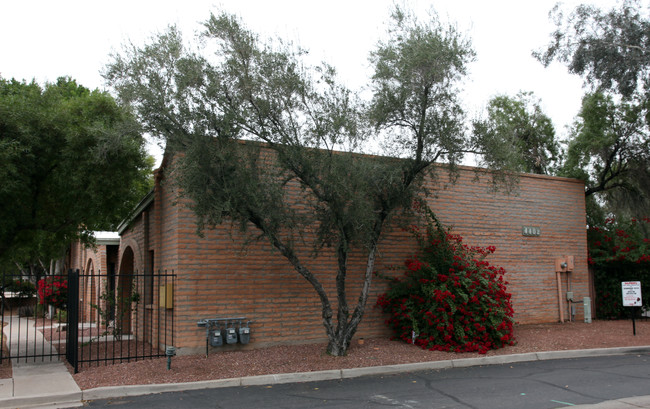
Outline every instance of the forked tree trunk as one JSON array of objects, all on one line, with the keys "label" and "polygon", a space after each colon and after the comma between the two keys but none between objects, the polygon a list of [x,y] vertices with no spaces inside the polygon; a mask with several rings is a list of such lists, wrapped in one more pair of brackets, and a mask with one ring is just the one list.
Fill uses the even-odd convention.
[{"label": "forked tree trunk", "polygon": [[260,230],[266,232],[271,242],[291,264],[297,272],[311,284],[321,300],[323,322],[328,338],[327,352],[334,356],[345,356],[351,341],[356,332],[364,313],[369,293],[376,256],[377,242],[385,217],[376,224],[374,243],[369,250],[362,288],[357,304],[351,317],[349,317],[345,287],[347,256],[347,251],[339,255],[339,266],[337,274],[337,297],[338,305],[337,324],[334,323],[332,307],[325,289],[317,278],[308,268],[303,265],[291,247],[282,242],[276,235],[265,229],[262,221],[258,218],[251,220]]},{"label": "forked tree trunk", "polygon": [[349,347],[351,341],[351,337],[343,336],[339,336],[329,340],[327,347],[327,354],[334,356],[345,356]]},{"label": "forked tree trunk", "polygon": [[[342,278],[343,286],[337,289],[337,294],[339,306],[338,322],[336,326],[336,331],[330,331],[334,329],[333,323],[325,324],[329,339],[327,349],[328,354],[335,356],[342,356],[346,355],[352,340],[364,315],[372,279],[372,273],[374,269],[376,250],[376,246],[373,246],[368,255],[362,288],[357,303],[351,317],[349,316],[345,289],[345,277]],[[342,266],[339,266],[339,271],[341,271]]]}]

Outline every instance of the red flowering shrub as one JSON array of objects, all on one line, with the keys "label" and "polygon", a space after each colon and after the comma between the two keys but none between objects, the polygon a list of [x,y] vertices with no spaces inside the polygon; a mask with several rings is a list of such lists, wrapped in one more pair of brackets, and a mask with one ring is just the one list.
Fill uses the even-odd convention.
[{"label": "red flowering shrub", "polygon": [[66,278],[63,276],[48,276],[40,280],[39,280],[37,289],[39,296],[40,304],[46,304],[54,306],[55,308],[64,309],[66,308],[68,283]]},{"label": "red flowering shrub", "polygon": [[452,234],[438,222],[432,212],[428,211],[428,225],[425,233],[421,233],[417,227],[412,229],[420,247],[419,255],[406,261],[404,275],[400,278],[387,278],[391,284],[389,290],[380,296],[376,304],[391,316],[386,322],[393,330],[396,337],[430,350],[485,353],[489,350],[514,344],[511,296],[506,290],[507,282],[503,281],[504,269],[491,266],[484,258],[495,251],[494,247],[470,247],[463,244],[460,236]]},{"label": "red flowering shrub", "polygon": [[[632,219],[628,221],[613,219],[606,219],[604,225],[599,227],[592,227],[588,230],[589,264],[594,273],[594,281],[596,292],[596,315],[600,318],[621,318],[631,313],[622,304],[621,281],[641,281],[642,287],[642,294],[650,294],[650,218],[646,217],[640,220]],[[650,309],[650,297],[643,297],[644,308]]]}]

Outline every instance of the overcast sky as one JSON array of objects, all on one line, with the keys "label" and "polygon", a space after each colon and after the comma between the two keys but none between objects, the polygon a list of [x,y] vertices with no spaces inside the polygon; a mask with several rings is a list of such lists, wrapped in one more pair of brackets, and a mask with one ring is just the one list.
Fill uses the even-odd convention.
[{"label": "overcast sky", "polygon": [[[223,10],[240,15],[249,28],[265,36],[278,36],[296,41],[310,51],[310,55],[334,65],[349,87],[358,88],[364,86],[369,74],[367,56],[384,32],[392,0],[332,0],[319,2],[303,0],[193,0],[178,1],[160,0],[101,1],[84,0],[23,0],[19,1],[3,1],[0,7],[0,77],[54,82],[57,77],[67,75],[89,88],[105,88],[99,72],[109,60],[109,52],[118,50],[127,40],[142,45],[154,32],[163,31],[170,23],[179,26],[187,38],[192,36],[212,11]],[[463,101],[471,116],[479,114],[490,98],[500,94],[514,95],[519,91],[531,91],[542,100],[543,109],[553,120],[558,134],[562,137],[566,125],[570,124],[578,111],[583,90],[581,79],[568,74],[565,67],[558,65],[545,68],[531,56],[531,51],[545,47],[553,27],[547,15],[555,4],[556,0],[439,0],[411,0],[406,3],[420,14],[433,7],[443,19],[452,22],[471,39],[477,54],[477,60],[471,67],[471,73],[464,85]],[[584,0],[607,10],[616,4],[616,0]],[[569,0],[563,3],[564,8],[571,9],[584,1]]]}]

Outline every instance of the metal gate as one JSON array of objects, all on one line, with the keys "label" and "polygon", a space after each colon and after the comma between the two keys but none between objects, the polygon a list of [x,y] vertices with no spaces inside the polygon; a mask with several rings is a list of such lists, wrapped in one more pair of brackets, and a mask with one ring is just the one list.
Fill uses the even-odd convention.
[{"label": "metal gate", "polygon": [[[99,272],[71,270],[59,286],[67,288],[66,308],[57,310],[39,303],[44,294],[43,285],[37,284],[39,291],[18,276],[10,278],[12,286],[3,285],[2,298],[2,319],[4,326],[0,339],[5,347],[0,351],[0,363],[4,358],[31,360],[56,360],[64,356],[77,373],[82,365],[105,364],[165,356],[165,347],[173,345],[174,330],[173,291],[176,274],[164,272],[153,273],[103,274]],[[51,296],[48,301],[62,301]],[[24,287],[24,292],[15,291]],[[9,282],[6,276],[4,282]],[[48,312],[46,319],[44,312]]]},{"label": "metal gate", "polygon": [[104,364],[159,357],[164,357],[166,347],[173,345],[174,327],[173,300],[173,288],[176,276],[173,272],[104,274],[92,271],[82,272],[76,271],[69,272],[69,295],[68,316],[76,321],[76,325],[70,320],[70,329],[67,335],[67,359],[77,373],[82,365]]}]

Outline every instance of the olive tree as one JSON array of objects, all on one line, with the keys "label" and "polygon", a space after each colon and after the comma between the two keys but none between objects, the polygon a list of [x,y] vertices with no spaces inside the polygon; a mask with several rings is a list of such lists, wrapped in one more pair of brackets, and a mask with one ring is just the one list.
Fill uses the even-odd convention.
[{"label": "olive tree", "polygon": [[[180,32],[172,27],[143,47],[129,46],[106,67],[105,77],[123,101],[132,105],[147,132],[164,138],[171,153],[179,152],[175,178],[196,214],[200,230],[230,220],[254,238],[267,240],[313,288],[322,303],[322,320],[329,341],[327,351],[333,355],[344,355],[364,315],[380,239],[396,212],[408,209],[421,190],[424,174],[438,170],[433,161],[443,161],[452,169],[464,152],[481,150],[464,129],[464,112],[456,98],[458,85],[474,55],[469,42],[452,26],[443,26],[436,17],[423,23],[399,9],[394,9],[387,37],[369,57],[376,70],[371,83],[372,101],[362,101],[356,93],[339,84],[334,68],[328,65],[308,66],[304,61],[304,50],[282,41],[262,41],[237,18],[226,13],[212,14],[204,24],[199,49],[184,43]],[[346,285],[351,257],[364,257],[363,280],[356,302],[350,305]],[[336,270],[322,276],[314,274],[315,258],[326,251],[336,262]],[[389,148],[390,157],[360,155],[379,145]],[[335,291],[329,294],[323,282],[335,276]]]}]

